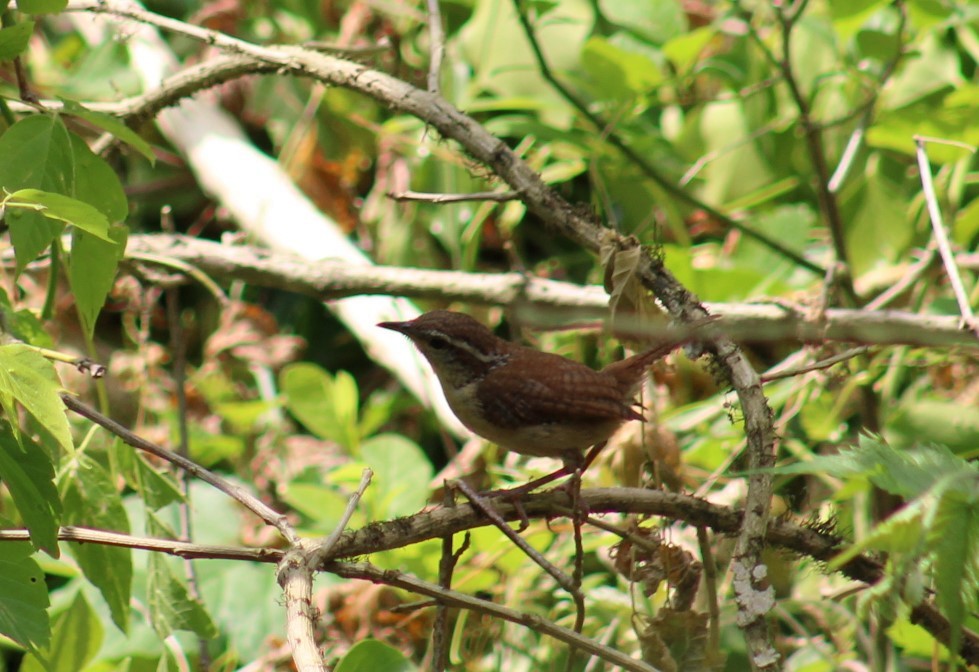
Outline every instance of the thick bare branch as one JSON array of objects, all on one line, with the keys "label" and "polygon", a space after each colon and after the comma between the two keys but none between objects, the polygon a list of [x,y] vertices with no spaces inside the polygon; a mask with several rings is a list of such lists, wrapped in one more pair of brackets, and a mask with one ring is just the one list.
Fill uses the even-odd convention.
[{"label": "thick bare branch", "polygon": [[[327,260],[315,263],[284,253],[248,245],[229,245],[183,236],[157,235],[134,235],[129,240],[128,252],[135,262],[145,255],[174,259],[202,270],[208,276],[303,294],[326,300],[361,294],[391,295],[504,306],[528,306],[519,316],[524,324],[541,327],[553,326],[557,320],[598,321],[607,317],[608,296],[602,286],[585,286],[527,276],[518,273],[486,274],[391,267],[370,267]],[[795,340],[806,342],[841,341],[872,345],[901,344],[937,347],[979,347],[979,339],[962,327],[959,317],[912,313],[894,310],[882,311],[830,309],[818,314],[784,304],[707,303],[704,307],[711,313],[722,317],[723,332],[734,340],[768,341]]]}]

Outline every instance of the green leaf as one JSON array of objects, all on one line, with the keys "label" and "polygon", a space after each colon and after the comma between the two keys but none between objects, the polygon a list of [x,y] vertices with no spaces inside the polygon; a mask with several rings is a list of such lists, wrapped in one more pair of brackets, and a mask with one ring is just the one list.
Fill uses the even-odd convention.
[{"label": "green leaf", "polygon": [[950,629],[950,651],[958,651],[962,626],[966,616],[966,605],[972,608],[979,598],[979,501],[975,495],[975,481],[971,480],[962,490],[950,488],[941,497],[934,528],[930,537],[934,545],[935,561],[934,575],[938,604],[949,621]]},{"label": "green leaf", "polygon": [[14,25],[0,29],[0,62],[11,60],[26,50],[35,24],[33,21],[23,21]]},{"label": "green leaf", "polygon": [[967,246],[973,238],[979,234],[979,199],[973,199],[970,203],[958,211],[953,227],[954,242],[962,246]]},{"label": "green leaf", "polygon": [[115,282],[118,265],[124,255],[128,233],[127,227],[120,225],[113,225],[109,231],[109,237],[115,240],[109,243],[78,229],[73,232],[71,254],[69,260],[68,274],[76,305],[83,328],[89,337],[94,335],[96,321],[105,301]]},{"label": "green leaf", "polygon": [[308,429],[321,438],[334,441],[352,451],[356,449],[359,439],[357,420],[358,410],[358,396],[356,383],[348,373],[340,372],[334,377],[316,365],[308,363],[297,363],[285,367],[280,376],[280,385],[285,398],[286,408]]},{"label": "green leaf", "polygon": [[8,413],[12,410],[8,402],[12,400],[23,406],[40,425],[46,429],[63,449],[70,450],[73,444],[63,402],[60,397],[62,388],[52,364],[34,349],[22,344],[0,345],[0,396]]},{"label": "green leaf", "polygon": [[873,528],[865,537],[842,552],[828,564],[830,569],[834,571],[858,555],[869,550],[882,551],[900,556],[909,555],[916,557],[924,555],[925,550],[926,532],[930,526],[934,516],[936,503],[933,499],[918,499],[909,503]]},{"label": "green leaf", "polygon": [[[962,64],[953,45],[947,44],[939,32],[926,34],[918,43],[915,52],[897,72],[881,92],[879,106],[882,111],[894,111],[917,101],[921,101],[941,90],[950,90],[965,85],[965,80],[962,71]],[[917,134],[925,134],[929,131],[920,129]],[[941,107],[936,107],[934,111],[939,112]]]},{"label": "green leaf", "polygon": [[673,0],[600,0],[599,6],[603,15],[611,22],[635,33],[655,44],[662,44],[676,36],[682,34],[686,29],[686,21],[681,5]]},{"label": "green leaf", "polygon": [[[120,496],[109,473],[100,465],[83,454],[79,454],[61,478],[62,484],[66,486],[63,498],[65,524],[78,525],[126,533],[130,531],[129,521]],[[98,588],[109,607],[114,622],[124,633],[128,626],[133,571],[131,550],[99,544],[73,544],[68,545],[86,578]]]},{"label": "green leaf", "polygon": [[375,640],[367,639],[359,642],[352,647],[336,665],[333,672],[417,672],[417,667],[398,650],[382,642]]},{"label": "green leaf", "polygon": [[[161,638],[166,638],[180,629],[193,632],[203,639],[211,639],[217,636],[217,629],[202,603],[191,597],[184,582],[180,580],[171,568],[167,560],[161,553],[151,553],[148,561],[147,598],[151,623],[154,629]],[[154,536],[172,536],[169,530],[152,514],[147,515],[147,532]]]},{"label": "green leaf", "polygon": [[852,190],[842,203],[846,227],[846,241],[854,274],[859,275],[879,267],[888,261],[904,258],[915,231],[905,215],[909,206],[898,186],[882,173],[868,169],[867,179],[861,183],[860,187]]},{"label": "green leaf", "polygon": [[[947,96],[929,99],[895,110],[882,112],[877,121],[867,132],[867,141],[870,146],[892,150],[912,156],[916,155],[917,147],[913,137],[920,135],[973,145],[979,144],[979,130],[972,122],[973,118],[970,113],[975,109],[975,91],[969,91],[969,96],[961,95],[961,90]],[[968,156],[969,150],[961,146],[932,142],[927,144],[926,149],[929,160],[934,163],[948,163],[958,161]]]},{"label": "green leaf", "polygon": [[867,22],[869,18],[883,6],[887,4],[886,0],[830,0],[830,11],[834,29],[842,39],[845,39]]},{"label": "green leaf", "polygon": [[853,17],[857,15],[868,14],[874,11],[881,6],[887,4],[885,0],[830,0],[829,4],[831,15],[834,20]]},{"label": "green leaf", "polygon": [[428,485],[434,474],[431,462],[418,446],[401,435],[391,434],[381,434],[364,441],[361,447],[361,460],[374,471],[374,479],[366,497],[373,503],[373,513],[384,518],[391,518],[410,515],[424,507],[428,498]]},{"label": "green leaf", "polygon": [[45,329],[41,321],[35,313],[28,309],[21,309],[5,315],[6,323],[10,334],[16,338],[26,343],[37,347],[53,349],[55,345],[51,336]]},{"label": "green leaf", "polygon": [[[345,495],[333,488],[326,488],[320,483],[313,483],[291,482],[287,486],[282,496],[285,502],[312,521],[312,526],[315,531],[326,533],[334,528],[341,518],[349,500],[349,495]],[[355,526],[357,521],[356,515],[353,519]]]},{"label": "green leaf", "polygon": [[947,400],[931,398],[908,398],[902,401],[890,422],[889,436],[894,435],[895,442],[908,443],[916,443],[926,439],[933,442],[947,446],[954,452],[961,453],[974,450],[979,443],[979,413],[963,413],[962,404]]},{"label": "green leaf", "polygon": [[50,646],[45,650],[26,656],[20,669],[21,672],[77,672],[84,669],[94,657],[100,648],[104,632],[98,616],[87,602],[82,592],[78,592],[68,609],[59,615],[56,621]]},{"label": "green leaf", "polygon": [[157,510],[171,503],[186,501],[177,485],[168,474],[162,473],[149,464],[141,454],[136,453],[134,459],[135,487],[142,497],[147,507],[153,510]]},{"label": "green leaf", "polygon": [[21,0],[18,4],[18,9],[23,12],[30,14],[38,14],[55,13],[60,12],[67,7],[68,0]]},{"label": "green leaf", "polygon": [[887,32],[880,30],[867,29],[858,32],[856,38],[857,46],[861,55],[883,61],[894,59],[903,47],[901,36],[893,32]]},{"label": "green leaf", "polygon": [[60,556],[57,536],[61,517],[61,503],[54,481],[54,466],[50,455],[37,444],[27,443],[28,438],[22,434],[16,436],[7,421],[0,421],[0,478],[6,486],[15,505],[31,535],[31,541],[35,548],[43,549],[54,558]]},{"label": "green leaf", "polygon": [[109,133],[132,147],[148,159],[154,165],[156,158],[152,146],[134,131],[116,118],[108,114],[91,110],[72,100],[61,99],[64,106],[64,112],[81,118]]},{"label": "green leaf", "polygon": [[[536,67],[528,67],[534,60],[517,18],[513,3],[477,2],[474,13],[459,33],[459,44],[463,57],[478,65],[470,85],[480,90],[492,91],[492,97],[521,99],[531,97],[541,104],[540,119],[547,125],[566,130],[573,122],[576,114],[566,101],[551,87],[546,85]],[[563,0],[555,4],[545,18],[541,17],[534,27],[536,37],[553,71],[562,72],[579,66],[582,43],[591,35],[595,19],[592,0]],[[486,35],[498,35],[500,39],[486,39]]]},{"label": "green leaf", "polygon": [[[9,128],[0,138],[0,196],[23,188],[32,188],[69,195],[74,193],[75,167],[69,133],[58,117],[38,114],[24,118]],[[27,212],[15,209],[5,213],[15,251],[18,272],[40,255],[63,230],[63,224],[46,218],[37,212]]]},{"label": "green leaf", "polygon": [[55,349],[53,340],[36,314],[28,309],[15,309],[6,292],[0,287],[0,313],[3,319],[6,331],[16,339],[37,347]]},{"label": "green leaf", "polygon": [[813,441],[825,441],[839,437],[841,426],[840,410],[837,396],[828,392],[824,394],[814,395],[800,410],[799,420],[806,436]]},{"label": "green leaf", "polygon": [[816,457],[806,462],[777,468],[772,472],[782,474],[826,474],[844,479],[867,478],[876,486],[888,492],[909,499],[918,497],[935,487],[942,479],[964,474],[976,474],[978,467],[956,456],[943,446],[924,446],[898,450],[879,440],[862,436],[859,446],[844,448],[836,455]]},{"label": "green leaf", "polygon": [[[770,185],[783,176],[771,168],[769,157],[763,153],[757,141],[732,143],[732,138],[751,138],[754,132],[750,115],[750,106],[747,101],[714,101],[705,105],[697,123],[704,142],[704,150],[716,154],[700,174],[704,181],[703,196],[711,202],[727,203]],[[766,269],[742,269],[762,271]]]},{"label": "green leaf", "polygon": [[[274,571],[260,563],[249,563],[226,561],[212,561],[198,565],[199,581],[211,612],[220,625],[222,639],[227,636],[227,650],[233,650],[239,654],[239,660],[257,660],[268,651],[269,641],[285,637],[285,610],[281,608],[282,590],[276,581]],[[276,608],[256,609],[254,605],[276,605]],[[322,585],[318,579],[318,588]]]},{"label": "green leaf", "polygon": [[[781,243],[784,247],[805,256],[808,241],[819,235],[817,216],[806,204],[778,205],[761,212],[750,222],[754,229]],[[797,270],[795,263],[787,260],[779,253],[745,235],[738,245],[735,254],[740,267],[745,268],[763,269],[765,280],[773,281],[780,278],[790,278]],[[772,290],[761,285],[755,289],[759,292],[768,293]]]},{"label": "green leaf", "polygon": [[161,638],[165,638],[177,631],[184,630],[193,632],[203,639],[211,639],[217,636],[218,631],[203,605],[197,600],[191,598],[185,585],[170,568],[161,554],[153,553],[149,559],[149,573],[147,589],[151,622],[154,629]]},{"label": "green leaf", "polygon": [[[865,459],[877,461],[877,472],[871,479],[874,484],[888,492],[907,498],[917,497],[940,484],[943,479],[976,474],[979,467],[956,456],[943,446],[916,447],[903,450],[897,450],[885,444],[876,444],[873,450]],[[863,441],[860,448],[864,448]]]},{"label": "green leaf", "polygon": [[673,64],[678,71],[685,72],[698,62],[700,55],[710,42],[714,39],[717,32],[715,27],[706,26],[673,37],[663,45],[663,53]]},{"label": "green leaf", "polygon": [[53,241],[61,235],[64,229],[64,224],[46,217],[39,212],[14,209],[7,211],[5,221],[10,227],[11,240],[14,247],[18,273],[50,246]]},{"label": "green leaf", "polygon": [[21,189],[10,194],[6,201],[7,208],[31,208],[48,218],[64,222],[72,225],[110,243],[114,242],[109,236],[109,223],[107,218],[96,208],[82,201],[62,194],[33,189]]},{"label": "green leaf", "polygon": [[243,435],[254,433],[258,430],[259,422],[272,410],[278,407],[273,401],[257,400],[248,400],[246,401],[231,401],[212,403],[211,406],[214,411],[223,420],[229,424],[229,428],[234,432]]},{"label": "green leaf", "polygon": [[93,153],[84,140],[75,134],[70,135],[74,163],[76,167],[74,197],[94,207],[107,217],[110,223],[122,222],[128,217],[129,211],[128,201],[120,179],[116,172],[105,160]]},{"label": "green leaf", "polygon": [[46,648],[50,642],[50,623],[48,613],[49,599],[43,572],[37,562],[31,557],[33,550],[31,544],[24,542],[6,542],[0,555],[0,633],[30,650]]},{"label": "green leaf", "polygon": [[587,73],[589,83],[601,98],[613,100],[629,99],[646,94],[662,81],[662,76],[656,64],[643,54],[631,52],[601,37],[590,37],[584,47],[582,53],[582,69]]},{"label": "green leaf", "polygon": [[70,135],[58,116],[32,115],[22,119],[6,130],[0,138],[0,155],[4,156],[4,161],[0,163],[0,188],[8,192],[24,188],[35,188],[67,194],[73,193],[75,170],[72,157]]},{"label": "green leaf", "polygon": [[[191,457],[203,466],[209,467],[226,460],[234,460],[243,455],[247,447],[245,437],[233,434],[219,434],[195,423],[190,426],[189,441],[191,448]],[[175,428],[173,434],[173,440],[178,439]]]}]

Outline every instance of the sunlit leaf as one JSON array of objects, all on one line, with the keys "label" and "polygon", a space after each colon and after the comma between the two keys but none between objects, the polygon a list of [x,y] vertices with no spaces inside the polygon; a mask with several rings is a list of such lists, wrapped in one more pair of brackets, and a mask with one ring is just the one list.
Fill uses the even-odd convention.
[{"label": "sunlit leaf", "polygon": [[[38,189],[65,195],[74,193],[75,170],[70,134],[56,115],[31,115],[22,119],[6,130],[0,137],[0,196],[26,188]],[[64,223],[47,218],[38,212],[10,208],[4,219],[9,226],[19,271],[43,252],[62,231]]]},{"label": "sunlit leaf", "polygon": [[381,670],[388,672],[415,672],[418,668],[400,652],[389,645],[376,640],[366,639],[355,644],[336,665],[333,672],[374,672]]},{"label": "sunlit leaf", "polygon": [[311,431],[321,438],[336,441],[350,450],[355,450],[358,442],[357,418],[358,400],[356,383],[348,373],[340,372],[334,377],[317,366],[309,363],[300,363],[287,366],[282,372],[280,380],[287,409]]},{"label": "sunlit leaf", "polygon": [[21,207],[33,209],[45,217],[63,222],[85,231],[106,242],[113,243],[108,231],[109,223],[106,217],[98,210],[85,202],[61,194],[34,189],[22,189],[10,194],[6,204],[8,209]]}]

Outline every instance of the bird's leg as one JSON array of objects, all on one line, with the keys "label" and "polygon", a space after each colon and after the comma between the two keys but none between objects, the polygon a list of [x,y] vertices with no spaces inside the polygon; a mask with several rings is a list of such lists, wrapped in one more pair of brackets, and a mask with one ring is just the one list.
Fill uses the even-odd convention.
[{"label": "bird's leg", "polygon": [[591,448],[586,455],[581,467],[581,471],[584,472],[594,461],[607,444],[607,441],[602,441]]},{"label": "bird's leg", "polygon": [[574,468],[566,465],[553,472],[518,486],[512,488],[492,490],[482,493],[483,497],[490,498],[501,498],[512,499],[521,497],[533,491],[558,479],[573,473]]},{"label": "bird's leg", "polygon": [[[513,488],[492,490],[482,493],[482,497],[491,498],[501,497],[511,500],[527,494],[562,477],[571,475],[579,471],[583,473],[594,461],[608,442],[604,441],[592,447],[582,460],[579,453],[576,460],[566,456],[563,466],[555,471]],[[579,491],[580,489],[580,477],[579,479]]]}]

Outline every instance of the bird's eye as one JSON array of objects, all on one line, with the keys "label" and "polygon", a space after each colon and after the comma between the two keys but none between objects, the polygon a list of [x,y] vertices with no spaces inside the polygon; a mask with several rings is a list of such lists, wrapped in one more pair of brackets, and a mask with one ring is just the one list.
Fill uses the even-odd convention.
[{"label": "bird's eye", "polygon": [[448,341],[440,336],[432,336],[429,340],[429,345],[434,349],[441,350],[448,346]]}]

